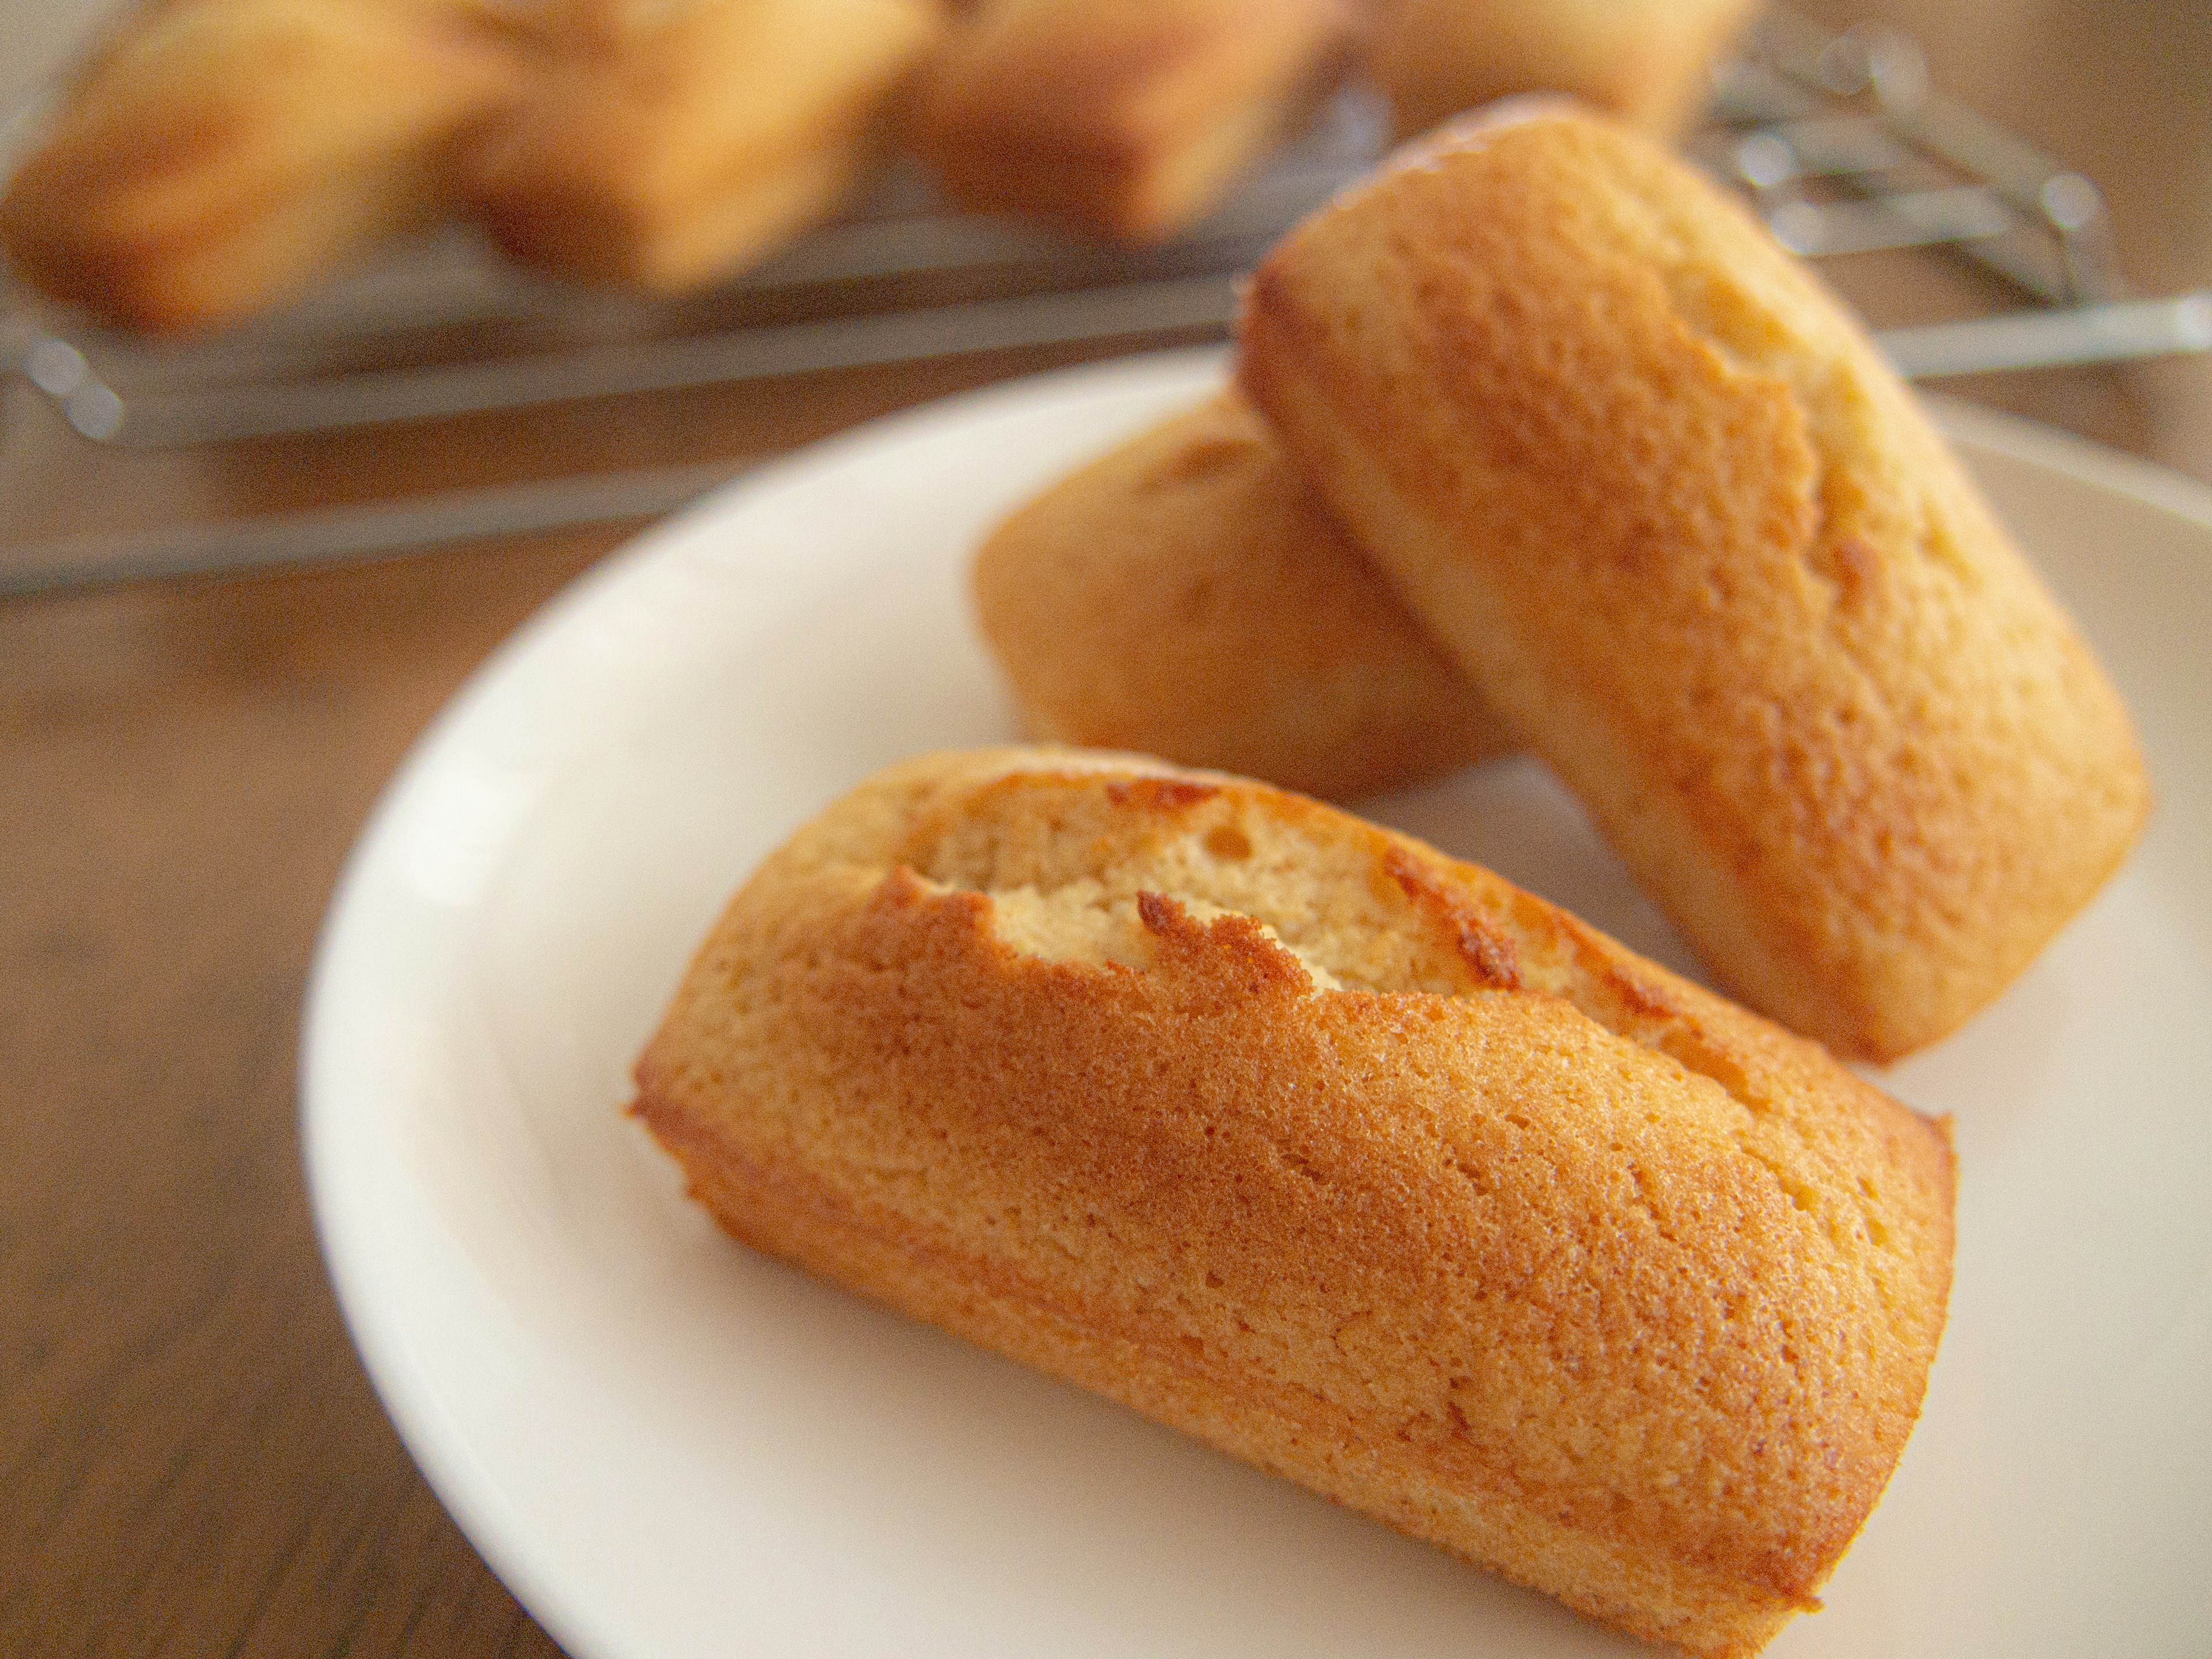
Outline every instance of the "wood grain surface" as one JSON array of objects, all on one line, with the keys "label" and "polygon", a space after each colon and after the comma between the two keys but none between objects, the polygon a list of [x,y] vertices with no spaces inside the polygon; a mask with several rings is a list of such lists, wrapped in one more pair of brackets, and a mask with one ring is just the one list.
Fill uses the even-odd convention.
[{"label": "wood grain surface", "polygon": [[[447,1659],[555,1652],[445,1516],[387,1424],[349,1346],[317,1255],[298,1160],[294,1072],[301,994],[318,923],[344,854],[382,783],[432,714],[501,637],[621,538],[605,531],[475,545],[356,568],[130,586],[0,604],[0,1654],[38,1656],[434,1655]],[[2212,284],[2212,9],[2200,1],[1968,0],[1884,4],[1805,6],[1829,22],[1885,13],[1922,36],[1941,84],[2014,125],[2106,186],[2133,277],[2150,292]],[[1948,384],[2212,479],[2212,368],[2202,360]],[[799,443],[878,412],[1070,356],[1060,352],[830,376],[683,404],[663,424],[705,422],[732,462]],[[358,440],[336,461],[173,459],[156,485],[173,500],[315,499],[423,464],[405,447]],[[3,485],[65,530],[98,486],[60,451]],[[1907,284],[1960,279],[1890,267],[1844,283],[1876,318]],[[491,457],[516,434],[482,429],[470,441]]]}]

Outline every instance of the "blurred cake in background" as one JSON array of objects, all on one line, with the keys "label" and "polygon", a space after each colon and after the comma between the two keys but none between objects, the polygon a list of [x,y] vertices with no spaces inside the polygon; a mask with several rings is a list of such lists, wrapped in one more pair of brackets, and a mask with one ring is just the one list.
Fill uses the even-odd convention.
[{"label": "blurred cake in background", "polygon": [[1710,66],[1751,19],[1759,0],[1376,0],[1371,25],[1370,69],[1389,100],[1399,135],[1419,133],[1457,112],[1502,96],[1530,92],[1569,94],[1647,131],[1668,137],[1689,124],[1704,102]]},{"label": "blurred cake in background", "polygon": [[493,126],[471,158],[467,194],[476,217],[511,257],[574,278],[666,292],[697,288],[745,266],[840,208],[884,155],[886,105],[941,27],[934,0],[575,0],[550,19],[550,57],[517,105]]},{"label": "blurred cake in background", "polygon": [[1029,216],[1091,235],[1142,242],[1167,238],[1203,216],[1253,167],[1295,130],[1350,63],[1354,17],[1341,0],[998,0],[956,28],[923,76],[912,124],[913,142],[953,203],[977,210]]},{"label": "blurred cake in background", "polygon": [[34,286],[113,324],[153,330],[186,328],[238,316],[292,294],[313,277],[393,234],[444,216],[457,149],[477,125],[518,94],[524,64],[511,43],[458,8],[380,0],[188,0],[141,12],[80,73],[47,137],[0,195],[0,240],[16,271]]}]

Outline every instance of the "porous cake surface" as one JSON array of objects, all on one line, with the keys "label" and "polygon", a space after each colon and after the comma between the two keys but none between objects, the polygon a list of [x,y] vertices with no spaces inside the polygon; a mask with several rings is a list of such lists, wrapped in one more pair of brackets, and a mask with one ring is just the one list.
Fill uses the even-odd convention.
[{"label": "porous cake surface", "polygon": [[2114,689],[1905,387],[1820,283],[1735,204],[1656,146],[1594,118],[1549,110],[1449,133],[1309,221],[1268,256],[1247,293],[1240,379],[1306,475],[1516,731],[1560,776],[1719,980],[1756,1007],[1853,1054],[1887,1060],[1947,1034],[1999,992],[2117,867],[2145,819],[2148,789],[2130,718]]},{"label": "porous cake surface", "polygon": [[1812,1598],[1881,1493],[1918,1412],[1949,1288],[1952,1171],[1948,1136],[1798,1039],[1670,975],[1494,875],[1297,796],[1131,758],[1036,748],[933,756],[893,769],[840,802],[763,865],[708,937],[640,1065],[637,1111],[736,1237],[1111,1397],[1631,1631],[1706,1655],[1748,1654]]},{"label": "porous cake surface", "polygon": [[1053,486],[999,526],[977,554],[973,575],[979,619],[1036,734],[1071,744],[1152,752],[1180,763],[1245,774],[1303,792],[1343,799],[1408,783],[1504,752],[1509,739],[1463,673],[1411,618],[1388,584],[1333,524],[1249,404],[1227,392],[1171,417]]}]

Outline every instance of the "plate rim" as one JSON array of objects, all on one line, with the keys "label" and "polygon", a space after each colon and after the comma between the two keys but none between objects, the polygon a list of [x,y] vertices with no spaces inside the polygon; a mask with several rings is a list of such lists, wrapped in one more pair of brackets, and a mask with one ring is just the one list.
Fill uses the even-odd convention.
[{"label": "plate rim", "polygon": [[[356,1197],[334,1162],[338,1089],[325,1079],[334,1030],[333,987],[365,902],[368,869],[414,809],[422,782],[501,685],[523,673],[566,623],[681,551],[699,526],[729,518],[871,451],[986,419],[1006,409],[1134,391],[1199,390],[1231,360],[1228,347],[1207,346],[1110,359],[1026,375],[904,408],[774,458],[721,486],[611,551],[529,615],[465,676],[408,746],[355,835],[318,927],[303,999],[296,1071],[301,1157],[318,1250],[360,1364],[413,1463],[469,1542],[526,1612],[574,1659],[616,1659],[635,1650],[631,1640],[582,1605],[530,1557],[526,1534],[465,1432],[447,1413],[434,1382],[416,1362],[407,1340],[405,1312],[366,1259],[347,1219]],[[2212,485],[2057,428],[1948,396],[1920,394],[1945,437],[2175,517],[2212,538]],[[2212,561],[2212,539],[2197,550]]]},{"label": "plate rim", "polygon": [[2066,429],[1954,395],[1916,387],[1919,399],[1947,440],[1999,453],[2008,459],[2057,472],[2088,487],[2106,491],[2212,532],[2212,485],[2165,465],[2122,451]]},{"label": "plate rim", "polygon": [[468,1541],[518,1602],[574,1659],[617,1659],[632,1646],[620,1630],[608,1628],[528,1558],[515,1522],[465,1434],[448,1419],[433,1382],[413,1361],[401,1318],[343,1221],[354,1197],[333,1164],[332,1087],[319,1081],[331,1041],[331,993],[373,862],[410,812],[423,782],[502,684],[527,668],[566,623],[680,552],[697,527],[738,514],[859,454],[1044,399],[1205,382],[1229,361],[1226,347],[1201,346],[1103,360],[1021,376],[894,410],[775,457],[718,487],[611,550],[532,612],[469,672],[407,747],[362,821],[336,878],[316,933],[302,1004],[296,1066],[297,1133],[316,1245],[356,1357],[411,1462]]}]

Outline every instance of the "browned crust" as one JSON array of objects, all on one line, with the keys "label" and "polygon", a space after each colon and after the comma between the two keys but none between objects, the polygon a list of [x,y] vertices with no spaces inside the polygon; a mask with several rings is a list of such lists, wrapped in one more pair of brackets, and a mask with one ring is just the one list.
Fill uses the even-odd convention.
[{"label": "browned crust", "polygon": [[[1819,1050],[1695,988],[1498,878],[1310,802],[1243,783],[1057,750],[1004,750],[910,762],[848,798],[763,867],[709,937],[639,1068],[638,1114],[685,1167],[695,1192],[738,1237],[1125,1403],[1635,1632],[1712,1656],[1752,1653],[1813,1595],[1878,1498],[1917,1413],[1949,1289],[1952,1165],[1948,1135],[1845,1073]],[[1148,890],[1137,906],[1152,959],[1139,969],[1029,955],[995,933],[994,892],[1035,891],[1075,868],[1196,855],[1231,828],[1239,860],[1291,887],[1298,848],[1459,992],[1324,991],[1250,915],[1195,921],[1188,899]]]},{"label": "browned crust", "polygon": [[917,88],[908,135],[950,198],[964,207],[1043,218],[1085,233],[1143,240],[1170,234],[1201,215],[1245,167],[1273,144],[1343,68],[1351,38],[1351,15],[1340,0],[1045,0],[983,9],[950,34]]},{"label": "browned crust", "polygon": [[1657,149],[1599,120],[1556,113],[1477,129],[1316,216],[1272,253],[1247,291],[1239,377],[1302,468],[1507,720],[1589,807],[1601,829],[1717,976],[1753,1005],[1850,1053],[1890,1059],[1944,1036],[1996,994],[2120,863],[2148,810],[2141,755],[2122,702],[1905,389],[1824,289],[1729,201]]},{"label": "browned crust", "polygon": [[1349,799],[1418,781],[1505,752],[1508,736],[1449,658],[1419,629],[1384,581],[1328,519],[1249,404],[1227,393],[1166,421],[1060,482],[1009,517],[978,550],[972,577],[978,617],[1035,732],[1078,744],[1153,752],[1176,762],[1243,774],[1330,799]]}]

